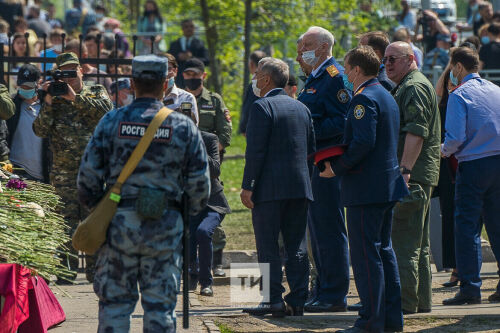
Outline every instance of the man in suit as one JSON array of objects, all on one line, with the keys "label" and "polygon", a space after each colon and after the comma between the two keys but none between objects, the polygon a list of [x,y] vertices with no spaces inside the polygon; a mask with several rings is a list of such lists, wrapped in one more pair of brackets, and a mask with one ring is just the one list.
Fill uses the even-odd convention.
[{"label": "man in suit", "polygon": [[[313,253],[318,275],[312,296],[305,307],[305,311],[316,312],[335,312],[346,311],[347,295],[349,284],[349,265],[347,233],[344,220],[344,209],[340,203],[340,186],[337,178],[326,179],[319,177],[318,168],[314,168],[312,176],[312,184],[314,200],[310,205],[309,214],[309,228]],[[300,45],[301,59],[307,65],[311,66],[311,72],[298,99],[310,109],[313,119],[317,150],[341,143],[343,138],[345,117],[349,104],[351,91],[345,88],[343,77],[343,67],[339,65],[332,55],[332,48],[334,44],[334,36],[327,30],[320,27],[311,27],[302,37],[297,45]]]},{"label": "man in suit", "polygon": [[220,166],[219,143],[217,135],[207,132],[201,131],[202,136],[207,152],[211,183],[210,197],[206,208],[196,216],[191,217],[190,226],[191,239],[190,274],[191,281],[190,285],[191,289],[196,289],[196,285],[199,280],[200,286],[200,294],[203,296],[213,296],[213,291],[212,286],[213,282],[212,271],[212,239],[215,229],[220,225],[226,214],[231,212],[229,205],[224,195],[223,186],[219,180],[220,170]]},{"label": "man in suit", "polygon": [[354,87],[354,95],[350,105],[345,126],[344,141],[347,147],[343,155],[329,167],[330,162],[325,162],[326,170],[320,175],[329,177],[341,176],[341,201],[346,207],[350,252],[355,281],[361,301],[360,317],[353,327],[339,332],[360,333],[380,333],[386,331],[402,331],[403,325],[399,276],[396,259],[391,243],[391,230],[394,204],[408,194],[408,189],[400,172],[397,156],[397,147],[399,131],[399,109],[393,97],[381,84],[377,78],[381,60],[370,46],[360,46],[348,52],[345,58],[345,74]]},{"label": "man in suit", "polygon": [[[307,157],[314,150],[314,131],[310,112],[303,104],[289,97],[283,89],[288,82],[289,68],[283,61],[269,57],[261,60],[252,80],[254,94],[260,98],[253,104],[247,128],[246,162],[242,185],[241,200],[244,205],[252,210],[252,217],[259,263],[270,263],[270,303],[261,303],[258,307],[243,310],[254,315],[272,314],[276,316],[293,315],[303,315],[303,307],[307,297],[309,266],[306,245],[304,240],[307,221],[308,204],[312,199],[312,191],[308,168]],[[291,293],[285,296],[286,306],[283,300],[282,272],[278,241],[280,230],[282,234],[286,253],[285,270]]]},{"label": "man in suit", "polygon": [[203,42],[194,36],[195,32],[195,25],[191,18],[181,21],[181,27],[184,35],[171,43],[169,47],[168,53],[173,55],[176,59],[179,66],[178,73],[175,82],[177,86],[183,89],[185,88],[183,75],[182,74],[185,68],[185,62],[192,58],[197,58],[203,62],[206,67],[209,63],[208,51]]}]

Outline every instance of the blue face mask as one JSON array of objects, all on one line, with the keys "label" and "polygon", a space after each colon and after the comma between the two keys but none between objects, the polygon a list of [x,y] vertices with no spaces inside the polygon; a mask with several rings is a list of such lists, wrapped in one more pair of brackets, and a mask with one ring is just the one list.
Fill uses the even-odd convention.
[{"label": "blue face mask", "polygon": [[25,99],[31,99],[35,97],[36,95],[36,89],[26,89],[18,88],[18,92],[21,97]]},{"label": "blue face mask", "polygon": [[485,36],[481,37],[481,43],[484,45],[488,44],[490,41],[490,40],[489,36]]},{"label": "blue face mask", "polygon": [[453,72],[454,71],[450,70],[450,75],[449,75],[451,83],[455,86],[458,86],[459,85],[458,78],[454,76]]},{"label": "blue face mask", "polygon": [[347,78],[347,74],[344,73],[343,78],[344,85],[346,89],[353,91],[354,89],[353,83],[349,82]]},{"label": "blue face mask", "polygon": [[175,79],[176,78],[172,77],[170,79],[169,77],[167,89],[169,89],[173,87],[175,83]]}]

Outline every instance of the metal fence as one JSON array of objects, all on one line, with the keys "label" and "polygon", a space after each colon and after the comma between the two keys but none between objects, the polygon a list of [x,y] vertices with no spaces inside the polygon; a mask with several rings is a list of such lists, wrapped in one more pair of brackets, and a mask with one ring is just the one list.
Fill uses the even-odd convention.
[{"label": "metal fence", "polygon": [[[115,34],[113,50],[109,50],[115,57],[107,58],[100,58],[101,54],[101,41],[104,39],[102,34],[97,34],[97,58],[82,58],[82,54],[84,39],[83,35],[80,34],[78,38],[79,44],[79,49],[77,53],[79,58],[80,64],[86,64],[95,65],[97,73],[89,73],[83,75],[84,81],[89,78],[96,78],[99,85],[104,78],[111,78],[113,82],[121,78],[130,78],[130,74],[118,74],[118,66],[123,65],[132,65],[132,59],[122,58],[118,58],[119,42],[123,35]],[[16,76],[17,72],[12,70],[14,64],[20,64],[31,63],[39,66],[42,74],[43,80],[47,80],[47,64],[54,64],[56,59],[46,56],[47,52],[42,56],[35,57],[29,55],[29,45],[28,43],[29,33],[23,34],[26,41],[26,50],[24,56],[13,56],[12,34],[8,33],[9,41],[8,45],[0,44],[0,83],[6,84],[9,89],[11,76]],[[136,56],[136,50],[138,35],[131,35],[132,45],[132,55]],[[104,73],[100,70],[99,65],[114,66],[114,73]],[[48,50],[47,45],[47,36],[45,35],[40,38],[42,50]],[[62,44],[62,50],[64,50],[67,43],[67,38],[66,34],[61,34]],[[149,36],[151,43],[151,53],[154,53],[154,43],[155,35]],[[116,89],[115,98],[117,100],[118,91]],[[5,45],[7,48],[7,54],[5,54]]]},{"label": "metal fence", "polygon": [[[436,66],[431,70],[422,70],[422,73],[431,81],[434,86],[435,88],[438,80],[444,70],[445,69],[440,66]],[[500,82],[500,69],[495,69],[491,70],[484,70],[480,71],[480,74],[482,78],[495,82]]]}]

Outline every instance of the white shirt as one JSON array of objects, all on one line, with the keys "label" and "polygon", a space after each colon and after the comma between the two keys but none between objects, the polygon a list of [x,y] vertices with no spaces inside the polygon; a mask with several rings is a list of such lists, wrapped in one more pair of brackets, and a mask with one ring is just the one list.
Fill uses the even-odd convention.
[{"label": "white shirt", "polygon": [[325,61],[324,61],[315,69],[311,72],[311,75],[314,77],[316,77],[319,71],[322,67],[331,57],[330,55],[329,57],[327,57]]},{"label": "white shirt", "polygon": [[179,88],[174,84],[169,94],[164,97],[163,101],[165,105],[175,111],[179,111],[182,103],[191,103],[191,112],[193,113],[196,120],[197,127],[199,122],[199,118],[196,99],[193,94],[190,93],[185,90]]}]

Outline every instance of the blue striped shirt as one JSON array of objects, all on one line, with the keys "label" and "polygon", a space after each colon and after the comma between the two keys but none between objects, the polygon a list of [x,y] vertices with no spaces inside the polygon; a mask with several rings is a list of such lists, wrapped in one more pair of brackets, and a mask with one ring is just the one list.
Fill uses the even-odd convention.
[{"label": "blue striped shirt", "polygon": [[468,75],[462,80],[462,84],[451,93],[448,101],[445,128],[445,140],[442,149],[443,155],[448,156],[454,154],[459,162],[474,160],[486,157],[500,154],[500,88],[489,81],[481,78],[476,72]]}]

